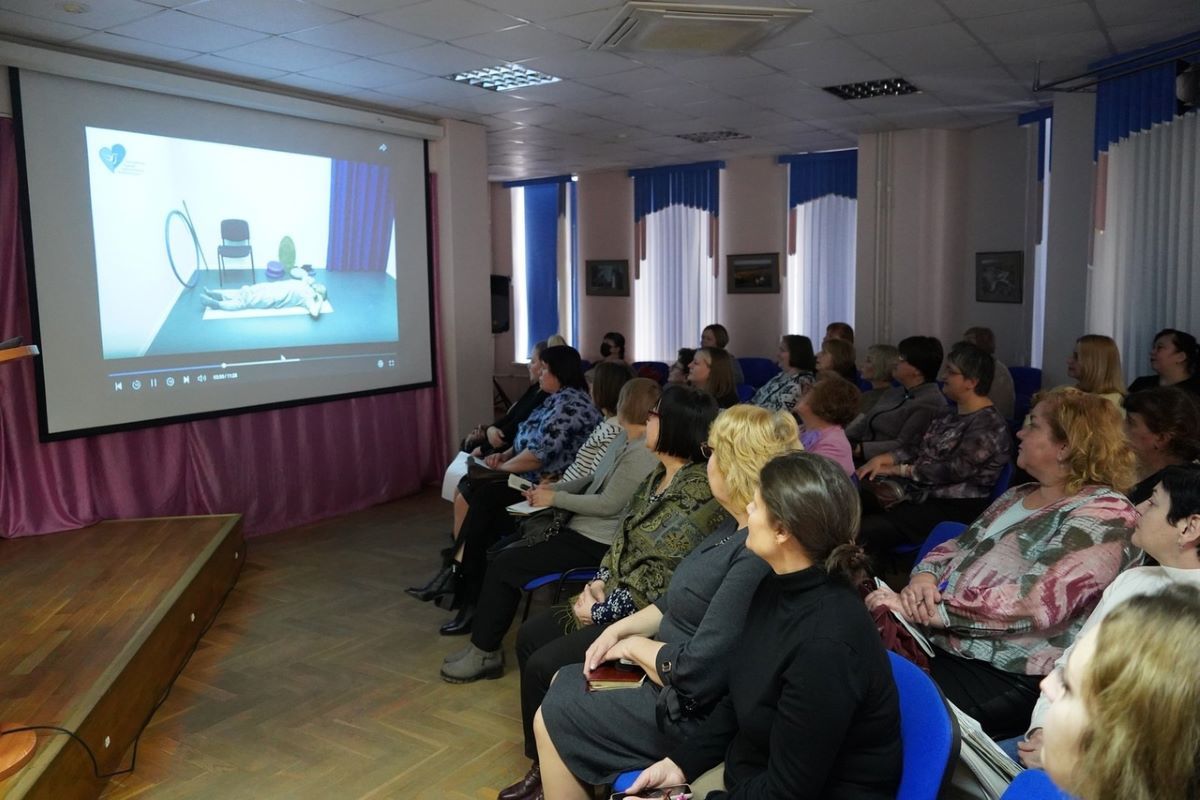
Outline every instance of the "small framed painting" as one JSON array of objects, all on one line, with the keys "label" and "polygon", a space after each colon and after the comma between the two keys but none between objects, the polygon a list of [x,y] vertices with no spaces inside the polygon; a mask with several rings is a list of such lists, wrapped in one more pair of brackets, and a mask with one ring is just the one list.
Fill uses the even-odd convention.
[{"label": "small framed painting", "polygon": [[975,254],[976,278],[976,302],[1001,303],[1019,304],[1023,302],[1023,251],[1003,251],[1001,252],[980,252]]},{"label": "small framed painting", "polygon": [[780,293],[779,253],[760,253],[755,254],[727,255],[727,293]]},{"label": "small framed painting", "polygon": [[586,265],[586,284],[585,289],[587,295],[628,297],[630,293],[629,268],[629,260],[587,260]]}]

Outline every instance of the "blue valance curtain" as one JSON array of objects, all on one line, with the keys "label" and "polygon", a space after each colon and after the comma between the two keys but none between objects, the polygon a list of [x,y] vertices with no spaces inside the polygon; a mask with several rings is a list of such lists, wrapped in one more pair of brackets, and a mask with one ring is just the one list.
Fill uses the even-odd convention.
[{"label": "blue valance curtain", "polygon": [[[634,180],[634,218],[636,229],[635,246],[638,263],[646,258],[645,216],[673,205],[680,205],[707,211],[711,216],[709,253],[716,254],[716,219],[719,213],[719,172],[726,165],[722,160],[661,167],[629,170],[629,174]],[[638,271],[635,266],[635,278]]]},{"label": "blue valance curtain", "polygon": [[[523,190],[524,199],[525,277],[524,295],[527,323],[527,343],[541,341],[560,331],[558,282],[561,220],[566,211],[566,192],[571,183],[570,174],[551,177],[503,183],[506,188]],[[518,345],[523,354],[529,348]]]},{"label": "blue valance curtain", "polygon": [[[1176,63],[1175,58],[1194,57],[1200,48],[1197,43],[1200,31],[1155,45],[1095,62],[1089,66],[1094,70],[1100,70],[1101,80],[1097,87],[1094,157],[1108,150],[1110,145],[1132,134],[1170,120],[1178,114],[1179,108],[1175,95]],[[1153,66],[1149,65],[1162,60],[1167,62]],[[1114,76],[1105,79],[1106,72]]]},{"label": "blue valance curtain", "polygon": [[789,165],[789,207],[795,207],[815,199],[831,194],[855,199],[857,195],[857,149],[850,150],[779,156],[779,163]]}]

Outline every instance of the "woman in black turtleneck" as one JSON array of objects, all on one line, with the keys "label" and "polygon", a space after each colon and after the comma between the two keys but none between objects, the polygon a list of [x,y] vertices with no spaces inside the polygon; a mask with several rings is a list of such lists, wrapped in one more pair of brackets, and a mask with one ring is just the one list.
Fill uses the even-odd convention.
[{"label": "woman in black turtleneck", "polygon": [[723,775],[708,775],[694,788],[698,799],[715,783],[707,798],[821,798],[825,800],[879,800],[894,798],[899,784],[902,758],[898,697],[886,652],[868,612],[852,586],[868,561],[854,541],[861,513],[856,492],[841,468],[822,456],[801,452],[777,457],[763,469],[760,489],[749,509],[747,548],[766,561],[774,573],[763,580],[752,600],[729,681],[729,693],[697,733],[643,773],[629,791],[693,781],[724,760]]}]

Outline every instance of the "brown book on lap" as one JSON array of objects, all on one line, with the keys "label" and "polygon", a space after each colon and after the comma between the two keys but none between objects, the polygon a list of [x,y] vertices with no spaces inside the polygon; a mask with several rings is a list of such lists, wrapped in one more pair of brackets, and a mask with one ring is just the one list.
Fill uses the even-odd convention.
[{"label": "brown book on lap", "polygon": [[608,662],[592,670],[588,671],[586,676],[588,691],[593,692],[637,688],[645,681],[646,673],[639,666],[622,664],[615,662]]}]

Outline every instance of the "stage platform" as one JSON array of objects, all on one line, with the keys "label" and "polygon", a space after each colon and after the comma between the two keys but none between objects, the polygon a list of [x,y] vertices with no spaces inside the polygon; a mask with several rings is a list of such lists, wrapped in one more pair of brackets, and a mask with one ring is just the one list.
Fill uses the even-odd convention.
[{"label": "stage platform", "polygon": [[[110,521],[77,531],[0,542],[0,724],[59,727],[74,732],[94,753],[100,775],[128,768],[134,739],[157,707],[235,583],[246,556],[240,515],[222,515]],[[62,732],[37,731],[37,746],[28,764],[0,784],[0,799],[13,800],[97,798],[107,782],[97,777],[86,747]]]}]

